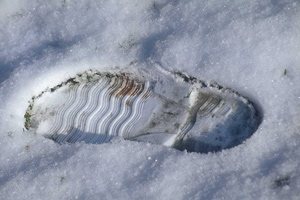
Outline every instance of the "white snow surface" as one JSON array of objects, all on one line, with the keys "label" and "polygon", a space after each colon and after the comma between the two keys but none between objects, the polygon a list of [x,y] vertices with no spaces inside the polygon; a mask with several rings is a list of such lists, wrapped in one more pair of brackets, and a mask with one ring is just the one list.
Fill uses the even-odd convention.
[{"label": "white snow surface", "polygon": [[[189,0],[114,0],[110,1],[100,0],[53,0],[49,1],[35,0],[1,0],[0,5],[0,184],[0,199],[177,199],[299,199],[300,195],[300,39],[300,2],[295,0],[227,0],[221,1]],[[30,131],[24,131],[24,115],[32,96],[37,95],[48,87],[53,87],[78,73],[89,69],[108,70],[112,67],[130,67],[132,63],[142,69],[156,71],[156,62],[168,70],[179,70],[208,82],[213,81],[219,84],[233,89],[254,102],[262,117],[262,123],[253,136],[240,145],[217,153],[200,154],[183,152],[165,146],[121,140],[117,138],[110,143],[95,145],[81,143],[60,145]]]}]

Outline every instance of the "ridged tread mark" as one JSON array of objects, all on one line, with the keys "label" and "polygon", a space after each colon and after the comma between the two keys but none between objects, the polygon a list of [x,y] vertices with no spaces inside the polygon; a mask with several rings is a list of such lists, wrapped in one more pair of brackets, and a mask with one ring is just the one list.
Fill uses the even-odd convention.
[{"label": "ridged tread mark", "polygon": [[108,135],[112,136],[117,134],[118,133],[114,133],[110,130],[114,128],[114,125],[118,118],[119,116],[120,118],[120,113],[122,109],[125,105],[123,102],[124,98],[125,100],[127,95],[128,97],[128,94],[133,87],[133,81],[127,79],[125,85],[125,86],[116,96],[117,101],[118,101],[116,105],[117,106],[115,111],[113,115],[110,119],[110,121],[109,121],[105,131]]},{"label": "ridged tread mark", "polygon": [[206,108],[207,109],[203,110],[202,115],[204,116],[211,115],[214,110],[218,108],[217,107],[221,101],[221,98],[217,97],[214,97],[210,103]]},{"label": "ridged tread mark", "polygon": [[[100,111],[98,110],[102,108],[102,97],[106,91],[107,93],[106,88],[110,86],[111,80],[106,80],[106,81],[96,94],[96,98],[93,98],[95,103],[91,109],[91,112],[89,112],[85,113],[85,116],[83,122],[82,120],[83,126],[83,132],[88,132],[89,129],[90,131],[92,124],[93,126],[93,122],[95,123],[98,121],[95,121],[95,115]],[[88,136],[90,137],[86,137],[83,135],[79,137],[74,141],[87,141],[91,139],[93,135]]]},{"label": "ridged tread mark", "polygon": [[110,85],[109,86],[107,90],[105,89],[104,88],[104,92],[101,98],[100,100],[99,98],[100,103],[99,107],[96,112],[95,115],[93,115],[90,123],[89,130],[88,132],[95,133],[97,132],[97,129],[98,119],[103,117],[104,113],[105,115],[108,108],[107,100],[108,102],[111,91],[115,90],[118,85],[119,80],[114,78],[112,84]]},{"label": "ridged tread mark", "polygon": [[117,86],[118,80],[115,78],[113,78],[105,88],[104,87],[99,96],[97,103],[99,103],[94,111],[89,117],[86,124],[85,132],[87,132],[91,133],[90,136],[85,138],[81,137],[78,141],[82,141],[83,140],[87,142],[92,142],[97,135],[96,134],[98,120],[102,118],[101,117],[104,113],[105,115],[105,110],[106,102],[109,97],[109,93]]},{"label": "ridged tread mark", "polygon": [[101,143],[106,141],[107,135],[106,131],[106,127],[109,122],[109,120],[112,116],[113,118],[113,113],[116,107],[117,101],[117,100],[115,97],[116,94],[121,91],[124,85],[124,81],[123,77],[122,77],[118,79],[118,83],[109,94],[106,102],[103,102],[107,105],[104,112],[105,112],[104,114],[98,122],[96,132],[94,133],[99,133],[99,135],[97,135],[97,141]]},{"label": "ridged tread mark", "polygon": [[218,105],[217,105],[215,109],[212,110],[212,116],[221,116],[230,111],[230,108],[228,104],[223,100],[221,100]]},{"label": "ridged tread mark", "polygon": [[73,136],[66,141],[72,143],[73,143],[77,141],[82,135],[80,130],[84,130],[86,125],[86,121],[88,117],[95,109],[97,105],[98,100],[102,90],[104,89],[109,82],[105,79],[101,79],[101,81],[96,85],[95,89],[91,90],[92,92],[89,93],[89,101],[86,105],[86,107],[82,109],[82,113],[80,115],[78,119],[78,124],[75,124],[76,130]]},{"label": "ridged tread mark", "polygon": [[[123,99],[125,94],[128,93],[128,87],[132,87],[131,86],[129,79],[126,79],[125,84],[118,90],[114,96],[116,98],[112,98],[111,109],[110,115],[109,116],[106,120],[105,122],[106,122],[103,127],[103,132],[108,136],[110,135],[108,131],[109,127],[110,126],[112,122],[117,116],[121,108],[121,104],[122,100]],[[129,89],[130,91],[130,88]]]},{"label": "ridged tread mark", "polygon": [[124,101],[125,105],[123,106],[124,114],[121,115],[119,121],[117,118],[116,120],[116,124],[117,124],[114,132],[116,133],[114,134],[120,135],[120,131],[119,131],[121,126],[131,117],[133,109],[132,110],[134,103],[135,105],[135,100],[138,99],[139,95],[142,93],[144,86],[144,84],[143,84],[137,83],[139,84],[135,84],[134,89],[130,91],[129,92],[126,99]]},{"label": "ridged tread mark", "polygon": [[[107,99],[108,99],[111,92],[117,87],[118,83],[119,82],[117,78],[113,78],[109,85],[102,90],[100,96],[98,100],[98,105],[94,112],[91,115],[86,125],[86,129],[85,130],[91,134],[87,137],[85,137],[83,136],[76,141],[80,141],[91,142],[95,140],[95,136],[96,138],[102,133],[98,133],[97,130],[97,125],[99,120],[105,113],[107,105]],[[108,88],[108,89],[105,88],[109,87]]]},{"label": "ridged tread mark", "polygon": [[138,96],[132,107],[131,117],[128,119],[129,120],[122,125],[124,125],[121,131],[123,135],[121,135],[125,138],[130,138],[130,136],[128,134],[132,128],[140,118],[142,114],[144,104],[149,97],[151,96],[152,92],[151,87],[151,83],[147,81],[145,84],[143,92]]},{"label": "ridged tread mark", "polygon": [[[113,111],[111,117],[109,121],[105,126],[106,130],[105,132],[107,136],[108,136],[106,140],[110,140],[113,136],[118,135],[118,131],[117,130],[119,125],[118,124],[119,119],[124,119],[124,122],[128,116],[127,114],[131,112],[124,112],[125,109],[127,109],[127,111],[130,111],[132,107],[128,101],[128,100],[131,101],[138,97],[138,91],[140,87],[139,88],[139,83],[137,87],[136,87],[133,81],[129,84],[125,84],[127,85],[125,86],[123,91],[122,89],[121,92],[117,94],[117,97],[122,97],[120,98],[116,98],[118,99],[117,108],[116,112]],[[133,98],[131,98],[135,96],[137,97]],[[133,91],[132,89],[133,87]],[[128,110],[127,108],[128,106]],[[121,116],[120,114],[121,112]]]},{"label": "ridged tread mark", "polygon": [[145,83],[142,83],[138,89],[139,89],[137,93],[133,99],[131,100],[128,112],[128,117],[125,119],[124,119],[122,124],[120,125],[119,126],[119,132],[121,136],[125,138],[128,137],[126,133],[127,133],[128,127],[128,126],[132,120],[135,116],[136,110],[136,106],[138,105],[141,98],[140,96],[146,91],[145,87]]},{"label": "ridged tread mark", "polygon": [[126,95],[121,104],[121,109],[120,114],[115,120],[112,124],[109,131],[110,134],[119,135],[120,135],[119,131],[120,127],[130,115],[131,110],[132,112],[132,107],[131,105],[135,98],[136,99],[137,97],[139,92],[142,87],[141,84],[132,82],[134,83],[133,84],[131,90],[129,90],[128,95]]},{"label": "ridged tread mark", "polygon": [[75,85],[73,91],[72,89],[69,93],[68,100],[59,108],[57,116],[55,119],[55,123],[54,125],[50,130],[45,133],[46,137],[51,138],[54,140],[56,139],[58,132],[58,131],[62,125],[63,121],[63,117],[67,111],[73,104],[76,99],[76,94],[78,90],[79,86],[77,85]]},{"label": "ridged tread mark", "polygon": [[109,101],[106,103],[109,105],[109,109],[105,116],[103,117],[104,119],[102,124],[100,124],[100,126],[98,130],[98,134],[99,133],[104,137],[99,137],[102,139],[98,141],[101,142],[105,142],[109,137],[109,133],[107,132],[107,128],[112,120],[114,119],[114,115],[115,116],[119,106],[119,100],[118,96],[121,92],[122,94],[126,88],[129,81],[128,77],[126,80],[122,80],[117,88],[117,90],[111,92],[110,95]]},{"label": "ridged tread mark", "polygon": [[78,119],[80,115],[80,114],[84,108],[86,106],[89,99],[89,95],[88,95],[92,88],[93,88],[93,84],[88,83],[88,85],[84,94],[84,98],[78,97],[81,98],[80,104],[75,108],[78,110],[74,111],[74,115],[70,117],[73,118],[69,127],[71,127],[71,131],[68,132],[65,137],[64,137],[62,142],[65,142],[69,140],[69,138],[73,136],[78,129],[76,128],[79,128],[75,125],[78,123]]},{"label": "ridged tread mark", "polygon": [[65,141],[73,133],[74,129],[74,121],[76,117],[76,116],[84,106],[86,101],[88,97],[87,93],[92,85],[93,84],[84,84],[80,92],[80,95],[75,97],[79,100],[77,101],[75,101],[73,109],[70,111],[66,117],[67,118],[66,123],[64,127],[60,132],[62,133],[58,139],[57,140],[58,143],[61,143]]},{"label": "ridged tread mark", "polygon": [[68,128],[70,112],[71,114],[78,103],[79,103],[80,99],[78,97],[82,91],[82,87],[83,89],[84,85],[79,85],[77,92],[75,94],[75,100],[73,102],[69,107],[64,113],[64,114],[61,119],[62,122],[57,132],[60,133],[60,134],[56,136],[55,141],[59,143],[59,142],[63,136],[64,133],[65,135]]},{"label": "ridged tread mark", "polygon": [[82,134],[82,129],[83,131],[86,127],[86,125],[88,118],[93,112],[97,106],[98,104],[98,100],[102,90],[110,83],[105,79],[101,79],[100,83],[96,85],[96,88],[94,89],[89,97],[90,100],[85,110],[83,108],[83,111],[80,116],[78,122],[79,120],[79,124],[77,128],[76,126],[76,131],[72,137],[68,139],[67,143],[68,142],[73,143],[77,141],[81,138]]},{"label": "ridged tread mark", "polygon": [[[124,122],[125,127],[126,126],[127,123],[125,121],[131,117],[131,115],[134,115],[133,108],[134,103],[140,98],[141,98],[142,90],[140,89],[144,88],[144,84],[138,83],[137,82],[137,86],[135,90],[130,90],[127,96],[132,97],[132,96],[135,98],[129,98],[124,100],[124,102],[121,106],[123,105],[124,108],[128,108],[128,111],[121,122],[120,120],[119,123],[116,127],[115,130],[111,131],[110,133],[115,135],[119,135],[120,126],[121,127]],[[116,125],[118,123],[117,119],[116,121]],[[135,123],[133,122],[131,123],[133,123],[132,125]],[[123,118],[121,117],[120,117],[121,119]]]}]

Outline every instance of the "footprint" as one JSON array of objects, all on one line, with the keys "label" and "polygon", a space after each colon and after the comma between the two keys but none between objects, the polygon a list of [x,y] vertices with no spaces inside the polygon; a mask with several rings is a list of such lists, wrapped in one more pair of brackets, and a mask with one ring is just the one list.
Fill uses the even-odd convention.
[{"label": "footprint", "polygon": [[179,72],[162,74],[155,79],[133,72],[118,72],[108,73],[87,71],[54,87],[46,90],[32,100],[25,114],[25,128],[34,130],[38,134],[53,140],[58,143],[69,143],[82,142],[96,144],[106,143],[117,137],[121,137],[127,140],[146,142],[168,146],[181,150],[205,153],[218,151],[239,145],[253,134],[259,125],[260,120],[254,107],[248,100],[230,89],[224,88],[216,84],[208,84]]}]

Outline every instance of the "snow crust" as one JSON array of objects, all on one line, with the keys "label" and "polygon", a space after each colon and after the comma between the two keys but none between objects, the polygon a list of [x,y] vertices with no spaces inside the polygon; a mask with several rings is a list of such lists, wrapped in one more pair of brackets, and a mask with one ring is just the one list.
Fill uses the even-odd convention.
[{"label": "snow crust", "polygon": [[[267,0],[239,0],[211,1],[197,0],[185,1],[151,0],[97,1],[91,0],[75,1],[63,0],[43,1],[2,0],[0,4],[0,182],[0,199],[258,199],[297,199],[300,195],[300,161],[299,157],[300,147],[300,6],[298,1],[288,0],[279,1]],[[200,154],[183,152],[163,146],[115,139],[111,143],[99,145],[78,144],[70,145],[59,145],[30,131],[23,131],[25,112],[32,97],[49,87],[57,85],[78,73],[91,69],[109,70],[113,67],[129,67],[133,64],[139,68],[155,74],[159,69],[155,66],[159,65],[168,70],[180,70],[203,80],[220,84],[232,88],[255,103],[262,116],[262,122],[256,133],[244,143],[236,147],[216,153]]]}]

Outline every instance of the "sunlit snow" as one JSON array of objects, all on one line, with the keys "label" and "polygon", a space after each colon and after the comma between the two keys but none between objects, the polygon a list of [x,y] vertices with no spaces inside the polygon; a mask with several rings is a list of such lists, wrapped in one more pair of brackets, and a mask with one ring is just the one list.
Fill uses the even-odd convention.
[{"label": "sunlit snow", "polygon": [[[215,1],[193,0],[189,1],[147,0],[129,0],[109,1],[85,0],[79,1],[63,0],[41,1],[1,0],[0,5],[0,184],[0,199],[177,199],[298,199],[300,194],[300,89],[300,1],[286,0],[233,0]],[[262,123],[256,132],[241,145],[216,153],[201,154],[182,151],[159,145],[128,141],[118,138],[109,143],[98,145],[80,143],[60,145],[24,128],[24,114],[32,97],[39,94],[48,87],[52,87],[79,73],[89,70],[107,70],[133,66],[155,72],[157,65],[169,70],[178,70],[208,82],[214,82],[237,91],[255,104],[262,117]]]}]

